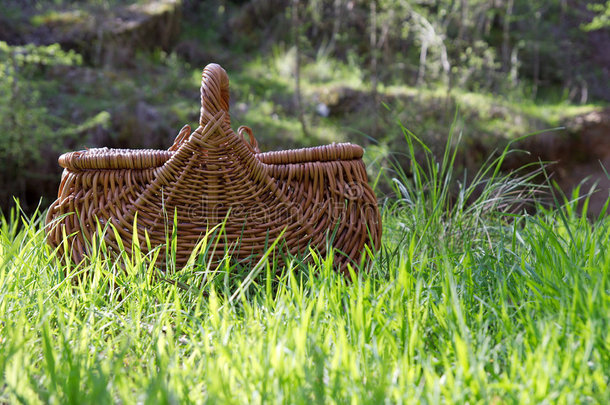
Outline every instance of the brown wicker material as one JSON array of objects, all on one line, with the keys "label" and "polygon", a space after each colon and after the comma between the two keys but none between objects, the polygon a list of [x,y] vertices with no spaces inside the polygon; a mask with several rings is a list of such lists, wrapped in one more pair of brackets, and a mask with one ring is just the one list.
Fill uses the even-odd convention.
[{"label": "brown wicker material", "polygon": [[[99,229],[113,223],[125,249],[130,253],[135,215],[139,240],[145,252],[147,236],[152,247],[166,245],[168,233],[176,232],[177,238],[176,267],[183,267],[197,243],[211,227],[224,222],[223,232],[213,253],[218,260],[227,250],[238,260],[260,257],[271,243],[282,234],[283,248],[292,254],[307,252],[310,246],[316,248],[322,255],[326,254],[329,237],[334,248],[341,252],[335,257],[344,272],[347,263],[358,264],[366,244],[374,251],[380,246],[381,224],[376,198],[368,184],[360,146],[346,143],[294,150],[260,153],[250,128],[241,127],[237,134],[231,129],[229,111],[229,83],[227,74],[219,65],[211,64],[203,70],[201,92],[202,105],[199,126],[192,134],[188,126],[183,127],[170,150],[127,150],[102,148],[66,153],[59,158],[60,165],[65,168],[56,201],[51,206],[47,215],[47,235],[49,244],[65,254],[62,241],[66,234],[72,260],[78,262],[87,254],[89,243]],[[112,229],[104,234],[105,243],[115,250],[121,249]]]}]

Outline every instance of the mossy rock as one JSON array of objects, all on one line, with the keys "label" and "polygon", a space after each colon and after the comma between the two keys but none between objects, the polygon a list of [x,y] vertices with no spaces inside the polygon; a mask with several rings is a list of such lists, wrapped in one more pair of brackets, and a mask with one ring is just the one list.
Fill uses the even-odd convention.
[{"label": "mossy rock", "polygon": [[161,49],[168,52],[172,49],[180,33],[181,19],[181,0],[157,0],[146,3],[138,3],[106,9],[89,8],[85,7],[77,11],[71,10],[49,10],[42,14],[31,16],[29,26],[22,28],[22,41],[42,44],[59,43],[63,48],[75,50],[82,55],[86,63],[96,66],[112,65],[116,66],[135,65],[135,55],[138,50],[146,50]]}]

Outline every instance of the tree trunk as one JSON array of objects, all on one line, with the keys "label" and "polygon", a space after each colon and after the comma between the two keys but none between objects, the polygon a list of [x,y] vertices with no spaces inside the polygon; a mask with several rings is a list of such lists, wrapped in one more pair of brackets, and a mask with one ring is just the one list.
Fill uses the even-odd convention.
[{"label": "tree trunk", "polygon": [[372,0],[370,7],[371,18],[370,25],[370,37],[371,59],[371,95],[373,110],[373,137],[378,133],[378,96],[377,87],[378,83],[377,72],[377,28],[376,1]]},{"label": "tree trunk", "polygon": [[302,131],[304,136],[308,137],[309,135],[305,119],[301,96],[300,75],[300,61],[301,57],[300,52],[300,30],[299,9],[298,11],[299,4],[299,0],[292,0],[292,21],[294,41],[295,51],[295,68],[294,72],[295,78],[295,95],[294,100],[297,111],[299,122],[300,120]]},{"label": "tree trunk", "polygon": [[418,73],[417,81],[417,85],[420,86],[423,84],[425,76],[426,65],[427,53],[428,45],[427,40],[424,39],[421,44],[420,57]]},{"label": "tree trunk", "polygon": [[502,58],[503,66],[503,72],[510,72],[510,59],[511,55],[510,42],[510,25],[512,17],[514,4],[514,0],[507,0],[506,12],[504,17],[503,26]]},{"label": "tree trunk", "polygon": [[329,51],[333,51],[335,47],[337,37],[341,27],[342,18],[341,17],[343,13],[341,12],[342,6],[342,0],[334,0],[333,10],[334,14],[334,18],[332,31],[331,36],[329,43]]},{"label": "tree trunk", "polygon": [[518,85],[519,77],[518,78],[519,60],[518,55],[519,47],[515,44],[511,53],[510,72],[509,76],[511,85],[514,89]]},{"label": "tree trunk", "polygon": [[538,41],[535,42],[534,49],[533,74],[533,79],[532,98],[534,99],[536,98],[539,84],[540,70],[539,49],[540,47]]},{"label": "tree trunk", "polygon": [[459,26],[458,30],[457,39],[458,46],[462,47],[462,42],[464,39],[464,35],[465,23],[467,14],[467,10],[468,4],[466,0],[461,0],[460,3],[460,11]]}]

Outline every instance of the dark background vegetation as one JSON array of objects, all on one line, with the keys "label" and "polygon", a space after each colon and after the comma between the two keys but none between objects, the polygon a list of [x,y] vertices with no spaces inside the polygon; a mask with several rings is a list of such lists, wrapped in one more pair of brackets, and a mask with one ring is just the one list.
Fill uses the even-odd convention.
[{"label": "dark background vegetation", "polygon": [[29,212],[42,200],[43,208],[55,197],[61,172],[56,159],[62,152],[86,147],[167,148],[184,123],[197,123],[200,69],[212,61],[225,66],[231,78],[233,125],[251,125],[263,150],[315,145],[335,141],[350,141],[365,145],[370,166],[383,166],[391,154],[404,164],[404,140],[397,120],[440,151],[458,111],[454,129],[463,134],[459,158],[461,167],[472,172],[490,154],[510,140],[534,131],[559,127],[565,128],[534,136],[517,145],[529,152],[506,162],[505,171],[538,159],[558,162],[551,170],[555,179],[567,190],[588,175],[601,184],[601,197],[607,197],[608,181],[600,165],[610,158],[610,41],[610,2],[563,0],[314,0],[185,1],[48,0],[26,1],[5,0],[0,3],[0,208],[6,210],[17,197]]}]

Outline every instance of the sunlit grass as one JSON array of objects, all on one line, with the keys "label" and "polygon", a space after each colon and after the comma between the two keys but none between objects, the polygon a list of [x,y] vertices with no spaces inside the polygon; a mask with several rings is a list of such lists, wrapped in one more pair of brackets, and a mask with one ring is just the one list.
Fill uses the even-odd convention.
[{"label": "sunlit grass", "polygon": [[[333,270],[332,258],[297,259],[280,270],[272,260],[260,262],[251,271],[225,262],[219,268],[202,259],[183,271],[159,276],[147,257],[110,255],[102,243],[92,258],[78,266],[62,264],[46,246],[40,216],[2,218],[0,232],[0,402],[19,403],[170,403],[296,403],[325,402],[378,403],[383,402],[562,403],[609,402],[610,338],[607,332],[610,319],[610,254],[610,218],[603,216],[593,223],[577,213],[575,201],[549,211],[539,206],[535,216],[514,208],[531,201],[536,192],[525,169],[521,178],[501,176],[497,170],[505,154],[488,162],[468,186],[455,187],[454,154],[449,147],[437,162],[430,154],[419,164],[412,161],[410,176],[400,170],[383,172],[395,188],[383,205],[384,236],[382,248],[373,258],[371,268],[350,282]],[[416,137],[404,129],[411,158],[420,146]]]}]

